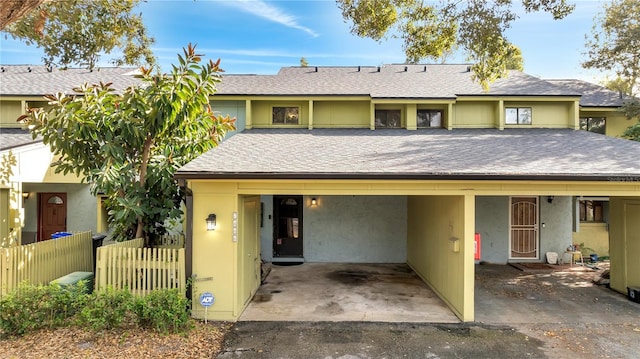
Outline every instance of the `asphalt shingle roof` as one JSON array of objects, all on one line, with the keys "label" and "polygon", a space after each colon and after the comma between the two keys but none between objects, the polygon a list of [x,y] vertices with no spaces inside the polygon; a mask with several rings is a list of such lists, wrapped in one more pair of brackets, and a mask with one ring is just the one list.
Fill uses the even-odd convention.
[{"label": "asphalt shingle roof", "polygon": [[0,65],[0,95],[9,96],[39,96],[61,92],[72,93],[72,89],[86,83],[90,84],[107,83],[111,82],[116,90],[122,90],[130,86],[142,82],[135,75],[137,70],[133,68],[115,67],[100,68],[93,70],[74,68],[63,70],[53,67],[50,72],[45,66],[29,65]]},{"label": "asphalt shingle roof", "polygon": [[546,80],[550,83],[570,89],[581,94],[580,105],[584,107],[617,107],[622,106],[624,100],[631,98],[628,96],[622,96],[617,92],[608,89],[602,86],[584,81],[575,79],[555,79],[551,80]]},{"label": "asphalt shingle roof", "polygon": [[457,96],[470,95],[540,96],[544,95],[559,96],[580,96],[575,90],[554,84],[518,71],[511,71],[507,78],[501,79],[492,84],[489,91],[485,92],[474,80],[467,64],[407,65],[387,65],[380,67],[324,67],[314,67],[284,67],[275,75],[224,75],[222,83],[218,87],[218,93],[224,95],[272,95],[307,96],[322,95],[333,96],[360,95],[375,98],[456,98]]},{"label": "asphalt shingle roof", "polygon": [[178,170],[178,177],[195,178],[392,178],[522,179],[526,178],[602,180],[623,176],[632,177],[640,182],[640,143],[587,132],[568,129],[506,129],[502,131],[495,129],[435,129],[412,131],[398,130],[336,129],[253,129],[237,134]]},{"label": "asphalt shingle roof", "polygon": [[0,128],[0,151],[3,151],[30,144],[40,142],[43,140],[40,138],[33,139],[31,134],[28,130],[24,130],[19,128]]}]

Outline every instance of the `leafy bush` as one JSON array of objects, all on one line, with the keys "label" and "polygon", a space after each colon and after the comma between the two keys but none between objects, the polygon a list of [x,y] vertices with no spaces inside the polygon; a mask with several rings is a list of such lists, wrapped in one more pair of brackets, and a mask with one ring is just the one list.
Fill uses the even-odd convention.
[{"label": "leafy bush", "polygon": [[190,322],[189,300],[177,289],[167,289],[163,290],[156,290],[144,297],[140,297],[136,302],[136,311],[139,327],[152,329],[162,333],[166,333],[170,332],[174,333],[189,329]]},{"label": "leafy bush", "polygon": [[117,290],[110,287],[90,294],[86,294],[86,283],[81,282],[76,285],[62,287],[57,284],[35,286],[24,282],[17,290],[9,293],[0,300],[0,331],[6,335],[18,335],[45,328],[52,328],[76,324],[97,331],[114,329],[137,328],[151,329],[163,333],[173,333],[185,331],[191,328],[189,301],[178,289],[152,291],[148,296],[136,298],[127,290]]},{"label": "leafy bush", "polygon": [[127,290],[116,290],[111,287],[93,293],[87,301],[85,307],[80,311],[79,324],[83,326],[89,327],[96,331],[113,329],[135,325],[136,321],[134,310],[136,298]]},{"label": "leafy bush", "polygon": [[5,334],[14,335],[20,335],[26,332],[44,328],[52,328],[66,324],[69,318],[74,316],[83,306],[87,299],[86,288],[86,283],[82,281],[76,285],[62,287],[58,284],[42,285],[37,286],[26,283],[21,283],[18,289],[9,293],[0,300],[0,328]]}]

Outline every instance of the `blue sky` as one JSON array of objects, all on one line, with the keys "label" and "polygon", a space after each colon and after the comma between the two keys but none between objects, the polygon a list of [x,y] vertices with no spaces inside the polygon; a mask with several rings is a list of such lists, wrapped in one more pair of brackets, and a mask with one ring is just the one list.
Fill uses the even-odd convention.
[{"label": "blue sky", "polygon": [[[388,63],[403,63],[404,57],[400,41],[391,39],[380,43],[350,35],[349,27],[342,19],[340,11],[333,0],[268,1],[264,0],[149,0],[138,7],[150,33],[156,40],[153,49],[163,69],[169,69],[181,49],[189,43],[197,44],[198,51],[214,59],[221,58],[222,67],[228,73],[244,73],[273,74],[282,66],[297,66],[301,57],[305,57],[311,66],[352,65],[378,65]],[[601,9],[603,1],[569,0],[577,5],[574,13],[557,22],[547,13],[522,14],[507,32],[508,39],[521,48],[525,59],[525,72],[543,78],[578,78],[594,82],[603,79],[603,74],[582,69],[580,63],[584,58],[584,35],[590,33],[594,17]],[[0,41],[0,64],[40,64],[42,55],[39,49],[3,37]],[[448,60],[453,63],[467,62],[463,54]],[[102,64],[107,64],[111,55],[102,56]]]}]

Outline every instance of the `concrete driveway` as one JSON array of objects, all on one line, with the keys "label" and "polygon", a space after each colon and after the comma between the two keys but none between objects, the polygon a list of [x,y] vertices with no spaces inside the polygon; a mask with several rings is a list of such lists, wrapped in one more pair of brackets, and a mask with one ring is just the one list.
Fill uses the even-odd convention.
[{"label": "concrete driveway", "polygon": [[[217,358],[307,358],[340,359],[402,358],[635,358],[640,354],[640,304],[631,302],[623,295],[592,283],[598,272],[577,267],[565,269],[561,271],[547,270],[520,271],[510,266],[500,265],[477,265],[476,270],[476,323],[409,323],[400,321],[388,323],[366,321],[243,321],[236,323],[226,338],[224,348]],[[316,307],[310,303],[306,311],[313,312]],[[306,298],[304,291],[299,290],[299,298]],[[359,291],[367,288],[362,281]]]},{"label": "concrete driveway", "polygon": [[249,305],[240,317],[240,321],[353,321],[459,323],[458,319],[438,296],[405,264],[356,264],[334,263],[305,263],[297,265],[285,266],[273,265],[271,271]]}]

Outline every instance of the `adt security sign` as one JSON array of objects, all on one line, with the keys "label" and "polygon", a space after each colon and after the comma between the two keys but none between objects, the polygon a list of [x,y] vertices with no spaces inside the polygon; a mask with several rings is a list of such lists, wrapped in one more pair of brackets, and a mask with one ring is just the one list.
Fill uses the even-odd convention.
[{"label": "adt security sign", "polygon": [[208,292],[205,292],[201,294],[199,300],[201,305],[206,308],[214,304],[215,300],[215,299],[212,293]]}]

